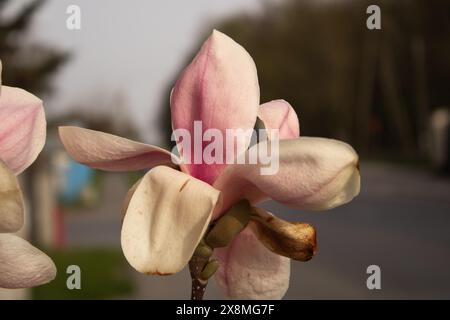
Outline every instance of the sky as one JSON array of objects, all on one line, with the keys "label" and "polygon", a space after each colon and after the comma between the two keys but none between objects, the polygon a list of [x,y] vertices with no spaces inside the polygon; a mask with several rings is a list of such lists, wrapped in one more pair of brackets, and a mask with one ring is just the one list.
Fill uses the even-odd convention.
[{"label": "sky", "polygon": [[[111,101],[113,97],[119,93],[125,96],[131,117],[135,121],[146,142],[155,143],[162,137],[158,130],[159,112],[165,90],[186,61],[187,56],[195,50],[199,40],[207,28],[224,17],[243,12],[253,13],[259,11],[263,0],[177,0],[161,0],[157,1],[139,0],[49,0],[36,16],[30,36],[31,41],[44,42],[73,53],[72,59],[55,78],[56,93],[48,102],[52,110],[67,111],[72,104],[87,104],[91,101]],[[81,30],[70,30],[65,26],[68,15],[65,11],[69,5],[78,5],[81,10]],[[27,1],[15,1],[10,10],[14,12],[14,6],[21,5]]]}]

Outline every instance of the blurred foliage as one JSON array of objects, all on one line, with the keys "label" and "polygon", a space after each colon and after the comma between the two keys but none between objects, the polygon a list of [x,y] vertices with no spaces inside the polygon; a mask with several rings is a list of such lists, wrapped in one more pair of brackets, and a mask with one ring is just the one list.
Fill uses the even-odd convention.
[{"label": "blurred foliage", "polygon": [[[261,102],[282,98],[291,103],[299,114],[302,135],[333,137],[350,142],[363,155],[376,156],[384,154],[406,157],[416,156],[424,150],[422,142],[426,133],[429,114],[436,107],[450,104],[450,1],[442,0],[352,1],[336,1],[286,0],[274,2],[267,1],[262,11],[252,14],[242,14],[214,24],[200,37],[203,42],[214,27],[225,33],[249,50],[257,65],[261,90]],[[367,30],[366,25],[366,8],[373,3],[381,7],[382,30]],[[164,106],[164,130],[171,133],[169,108]],[[197,52],[202,42],[195,44],[193,52]],[[170,90],[166,90],[164,98],[166,102]]]},{"label": "blurred foliage", "polygon": [[[55,262],[58,272],[56,279],[48,284],[41,286],[32,289],[32,299],[105,299],[125,297],[133,292],[133,285],[128,273],[128,269],[127,264],[120,249],[95,248],[81,249],[66,248],[63,250],[45,250]],[[71,275],[65,273],[68,266],[73,265],[75,261],[81,270],[81,290],[69,290],[66,285],[67,278]]]},{"label": "blurred foliage", "polygon": [[0,58],[3,63],[3,67],[2,78],[4,83],[10,86],[17,86],[38,95],[51,93],[52,88],[51,83],[51,78],[62,65],[68,60],[69,56],[67,53],[51,47],[26,41],[26,36],[31,28],[34,15],[42,6],[46,2],[43,0],[35,0],[28,3],[21,7],[19,11],[12,17],[4,18],[4,12],[10,0],[0,0]]}]

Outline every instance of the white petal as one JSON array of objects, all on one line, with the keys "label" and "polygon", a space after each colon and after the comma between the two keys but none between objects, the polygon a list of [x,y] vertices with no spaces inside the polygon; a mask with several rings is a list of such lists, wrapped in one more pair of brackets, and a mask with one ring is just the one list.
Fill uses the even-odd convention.
[{"label": "white petal", "polygon": [[181,172],[165,166],[158,166],[149,171],[138,184],[130,199],[122,227],[121,242],[124,254],[129,263],[140,273],[165,275],[179,272],[188,262],[201,239],[209,223],[215,208],[220,208],[220,192],[206,183]]},{"label": "white petal", "polygon": [[[301,137],[296,139],[284,140],[279,140],[279,168],[269,175],[263,175],[261,169],[265,166],[259,162],[255,164],[238,164],[230,165],[216,181],[213,186],[222,191],[224,210],[240,199],[245,198],[254,203],[270,198],[286,205],[300,209],[313,210],[324,210],[333,208],[351,201],[360,191],[360,178],[358,166],[358,156],[352,147],[343,142],[331,139],[307,137]],[[268,145],[266,140],[249,149],[248,154],[264,145]]]},{"label": "white petal", "polygon": [[270,251],[260,242],[249,228],[246,228],[238,235],[228,247],[216,249],[214,254],[220,263],[219,271],[214,275],[218,285],[226,297],[233,299],[280,299],[284,296],[289,286],[290,270],[290,259],[276,254]]},{"label": "white petal", "polygon": [[49,282],[55,278],[56,274],[56,268],[52,260],[44,253],[25,240],[12,234],[0,234],[0,287],[5,288],[24,288],[38,286]]}]

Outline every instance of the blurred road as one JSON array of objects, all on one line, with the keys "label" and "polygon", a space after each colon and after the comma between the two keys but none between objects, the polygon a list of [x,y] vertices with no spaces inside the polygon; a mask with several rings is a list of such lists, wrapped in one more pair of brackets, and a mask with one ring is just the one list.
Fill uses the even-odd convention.
[{"label": "blurred road", "polygon": [[[385,164],[363,163],[361,167],[362,173],[362,190],[360,196],[349,204],[327,212],[301,212],[272,203],[263,206],[284,219],[311,223],[316,227],[319,247],[316,257],[306,263],[292,262],[291,284],[285,299],[359,299],[364,298],[411,299],[450,299],[450,181],[434,176],[429,173]],[[120,246],[120,207],[126,190],[119,175],[109,175],[105,184],[109,195],[102,208],[67,217],[68,245]],[[137,292],[130,298],[143,299],[187,299],[190,291],[190,281],[187,270],[171,277],[151,277],[138,274],[130,268],[130,273],[137,284]],[[373,263],[381,267],[381,290],[368,290],[366,286],[366,268]],[[221,298],[218,289],[212,281],[207,290],[206,299]]]}]

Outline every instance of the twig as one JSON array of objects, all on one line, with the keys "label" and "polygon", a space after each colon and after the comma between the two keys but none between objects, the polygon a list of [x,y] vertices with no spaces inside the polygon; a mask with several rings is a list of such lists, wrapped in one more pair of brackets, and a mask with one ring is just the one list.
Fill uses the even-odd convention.
[{"label": "twig", "polygon": [[204,293],[205,293],[208,282],[208,280],[204,280],[200,278],[201,273],[204,268],[208,262],[210,258],[200,257],[194,255],[191,259],[189,263],[189,267],[192,280],[191,300],[203,300]]}]

